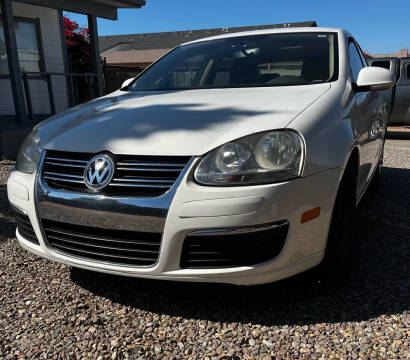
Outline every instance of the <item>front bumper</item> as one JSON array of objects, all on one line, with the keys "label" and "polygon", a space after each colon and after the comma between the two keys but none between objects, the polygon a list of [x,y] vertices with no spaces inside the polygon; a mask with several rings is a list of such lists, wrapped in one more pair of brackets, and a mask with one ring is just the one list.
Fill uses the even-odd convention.
[{"label": "front bumper", "polygon": [[[8,197],[11,204],[27,214],[41,245],[36,245],[26,240],[17,232],[17,237],[22,247],[40,256],[77,267],[97,271],[130,276],[174,280],[220,282],[247,285],[271,282],[288,277],[318,265],[323,257],[332,210],[341,174],[341,169],[331,169],[303,178],[277,184],[240,187],[207,187],[198,185],[192,181],[193,162],[187,168],[171,191],[164,196],[152,199],[102,198],[95,195],[79,194],[50,189],[34,174],[26,174],[13,170],[8,180]],[[153,266],[129,266],[89,260],[65,254],[54,250],[46,240],[41,222],[44,217],[50,219],[88,225],[139,231],[150,231],[157,230],[163,233],[158,261]],[[278,256],[257,265],[200,269],[181,268],[181,254],[184,241],[188,234],[199,230],[233,228],[272,223],[283,220],[289,221],[289,229],[284,246]],[[301,224],[301,214],[314,207],[321,207],[320,216],[314,220]]]}]

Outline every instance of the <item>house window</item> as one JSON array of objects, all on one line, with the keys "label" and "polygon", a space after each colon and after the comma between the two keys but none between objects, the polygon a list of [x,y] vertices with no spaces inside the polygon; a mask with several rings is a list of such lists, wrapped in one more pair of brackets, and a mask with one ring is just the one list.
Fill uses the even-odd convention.
[{"label": "house window", "polygon": [[[15,28],[19,63],[21,72],[40,72],[42,65],[37,27],[35,21],[16,19],[15,22]],[[9,73],[3,25],[2,21],[0,21],[0,75],[8,75]]]}]

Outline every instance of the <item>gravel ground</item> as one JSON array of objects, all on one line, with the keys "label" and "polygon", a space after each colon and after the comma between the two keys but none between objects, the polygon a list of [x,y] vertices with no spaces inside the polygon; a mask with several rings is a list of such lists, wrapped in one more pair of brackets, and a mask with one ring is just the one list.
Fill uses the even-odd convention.
[{"label": "gravel ground", "polygon": [[385,151],[385,164],[381,190],[366,195],[359,207],[352,275],[346,283],[335,286],[324,285],[310,276],[302,275],[273,284],[255,287],[239,287],[223,285],[179,283],[125,278],[83,271],[54,263],[31,255],[19,247],[14,236],[14,224],[7,207],[5,181],[12,162],[0,162],[0,359],[46,358],[87,359],[296,359],[348,359],[410,359],[409,269],[410,249],[410,149],[394,147],[394,142],[388,142]]}]

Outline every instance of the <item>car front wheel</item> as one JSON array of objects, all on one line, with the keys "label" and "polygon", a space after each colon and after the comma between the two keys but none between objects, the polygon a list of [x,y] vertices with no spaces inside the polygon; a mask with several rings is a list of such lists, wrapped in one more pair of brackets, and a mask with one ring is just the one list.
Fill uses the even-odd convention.
[{"label": "car front wheel", "polygon": [[335,203],[328,236],[324,259],[319,267],[320,271],[320,277],[327,280],[344,279],[347,275],[349,271],[352,250],[356,208],[356,174],[354,165],[351,162],[347,167],[341,181]]}]

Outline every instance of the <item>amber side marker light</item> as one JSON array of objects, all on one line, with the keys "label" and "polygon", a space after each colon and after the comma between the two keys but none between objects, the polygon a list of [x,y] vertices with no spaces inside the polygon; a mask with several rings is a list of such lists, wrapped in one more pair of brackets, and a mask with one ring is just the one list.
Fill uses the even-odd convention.
[{"label": "amber side marker light", "polygon": [[319,217],[321,208],[319,207],[312,209],[307,211],[302,214],[301,219],[301,223],[304,223]]}]

